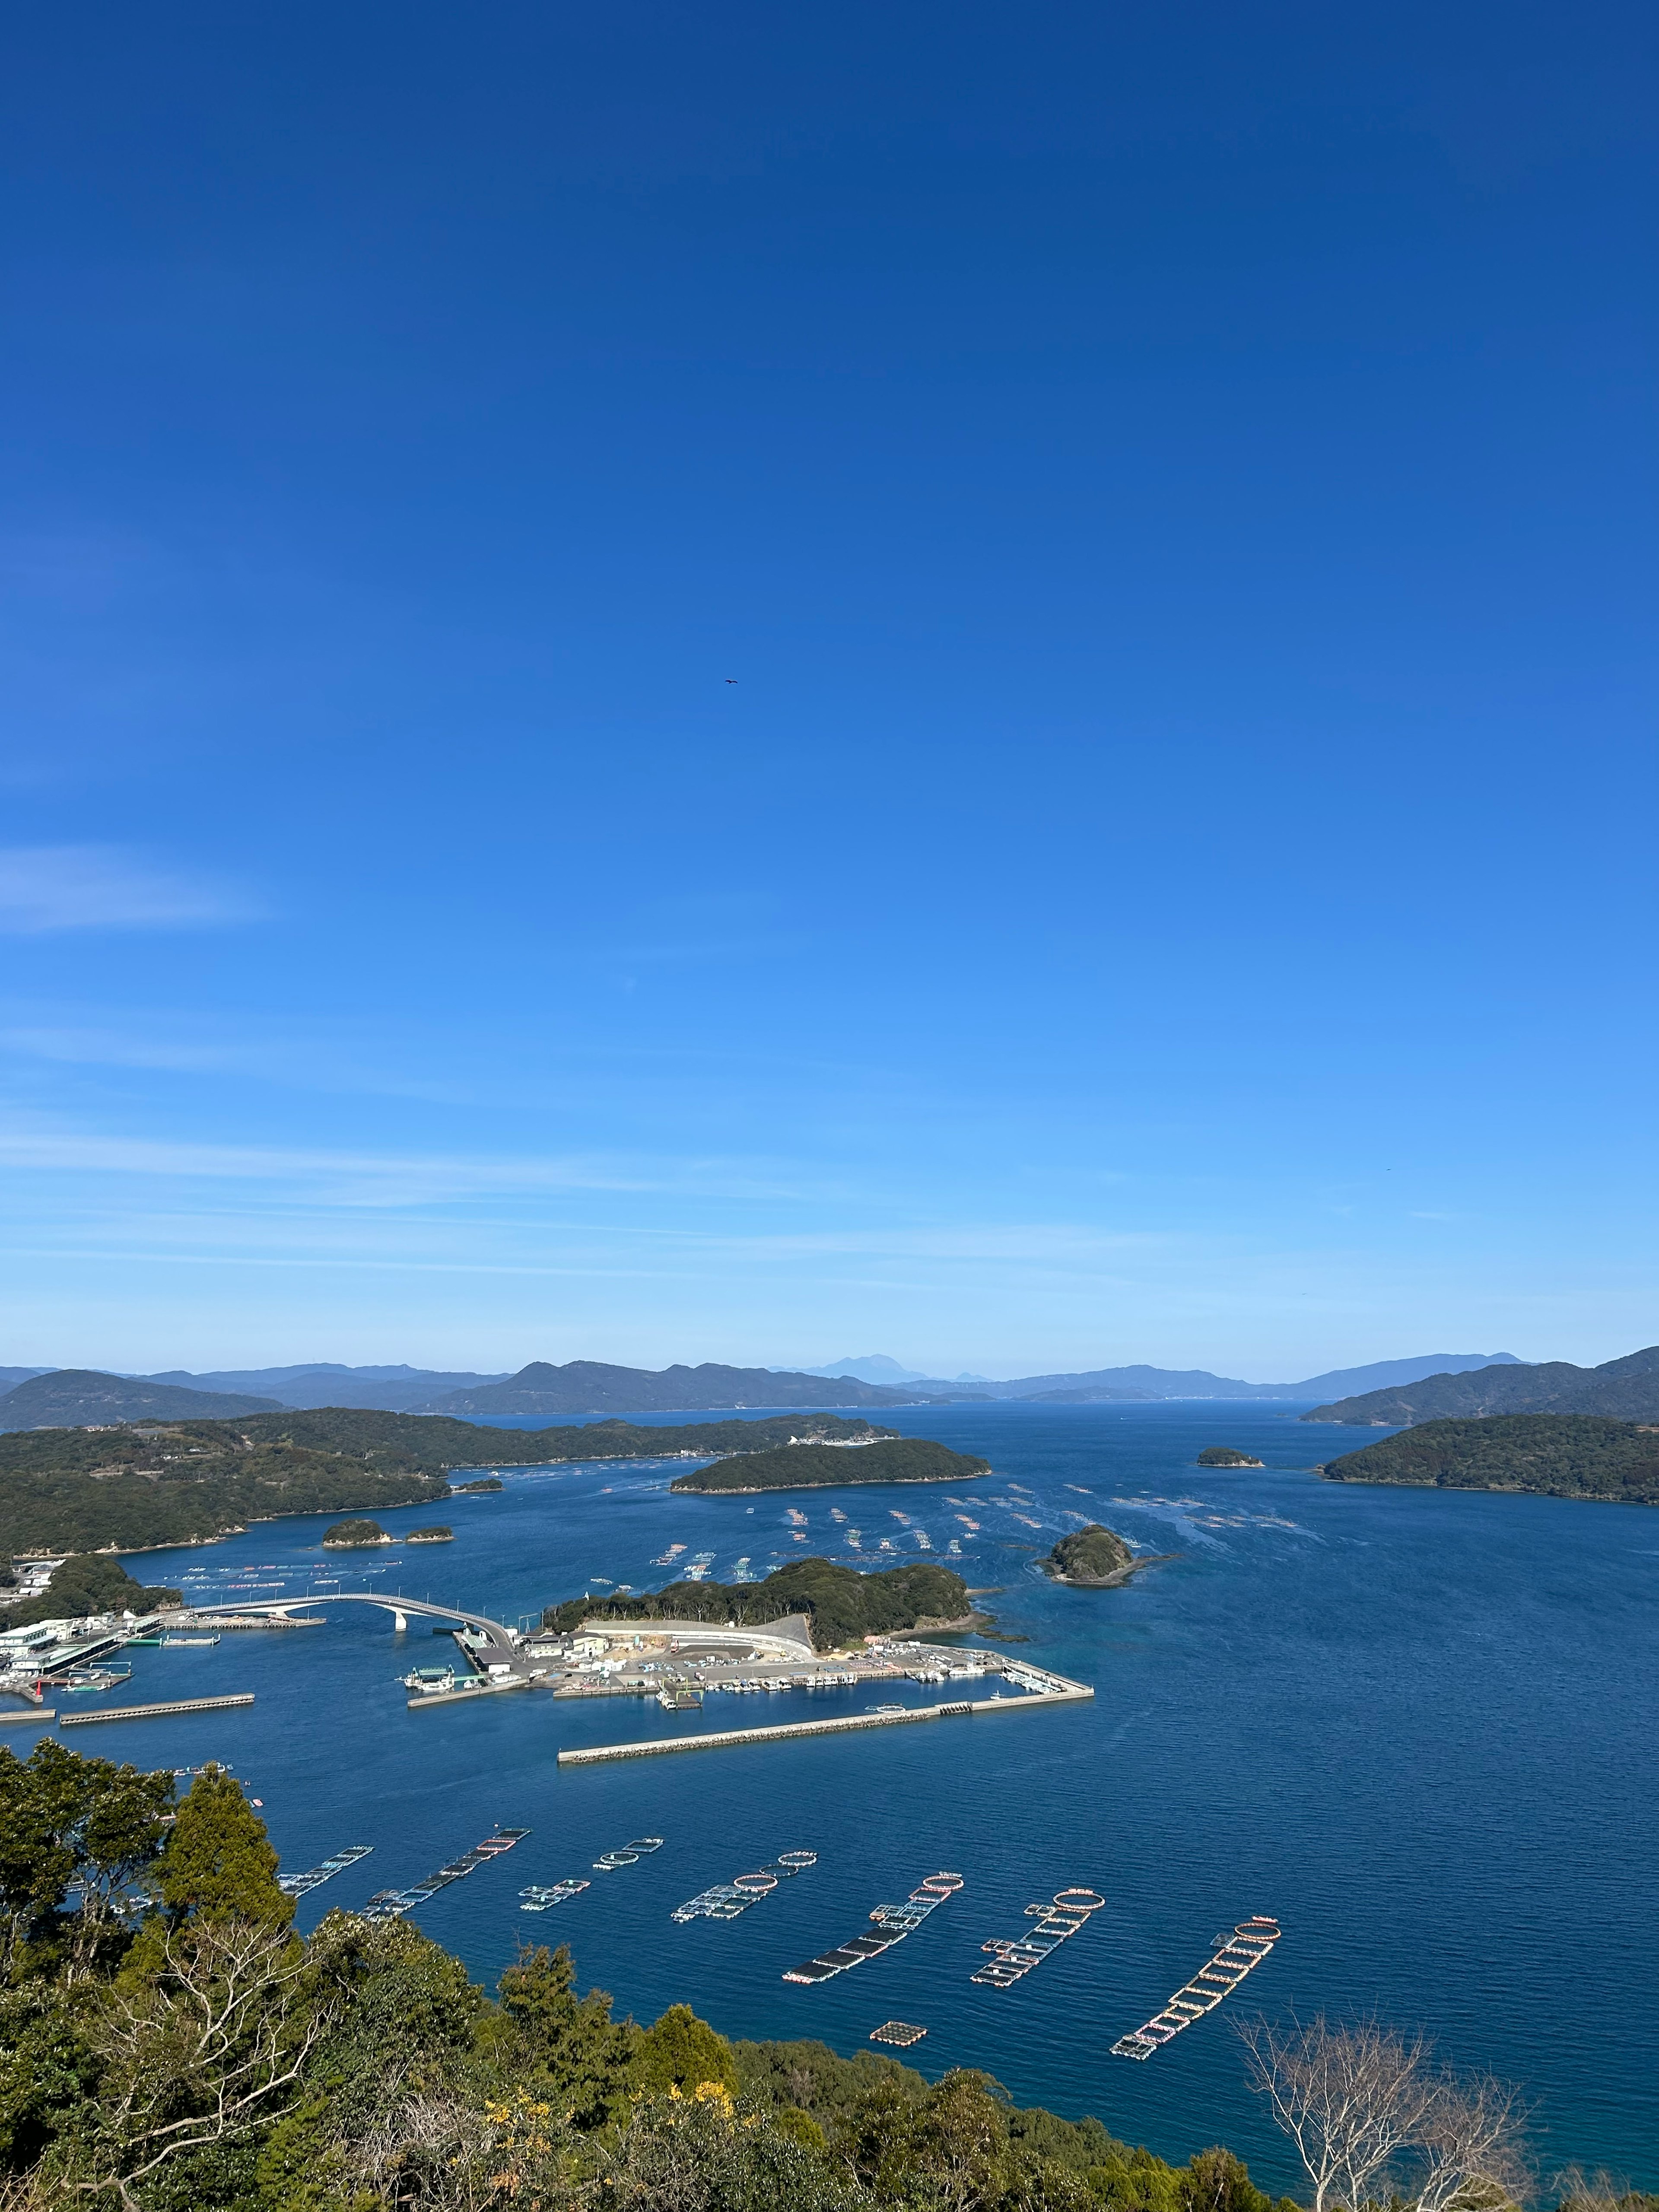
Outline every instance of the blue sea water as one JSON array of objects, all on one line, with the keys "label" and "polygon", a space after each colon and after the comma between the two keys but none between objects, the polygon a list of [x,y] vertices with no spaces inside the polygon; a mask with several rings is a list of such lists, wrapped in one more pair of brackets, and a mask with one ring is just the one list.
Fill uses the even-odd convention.
[{"label": "blue sea water", "polygon": [[[418,1923],[491,1984],[521,1940],[569,1942],[581,1972],[643,2020],[684,1999],[732,2036],[817,2036],[848,2053],[891,2015],[927,2026],[914,2062],[987,2068],[1020,2100],[1100,2117],[1116,2133],[1177,2160],[1216,2140],[1237,2147],[1266,2186],[1294,2187],[1297,2172],[1247,2081],[1230,2014],[1367,2013],[1430,2033],[1448,2057],[1522,2085],[1543,2169],[1579,2161],[1659,2189],[1659,1903],[1656,1899],[1659,1515],[1543,1498],[1327,1486],[1310,1466],[1364,1439],[1291,1419],[1281,1406],[961,1407],[895,1414],[892,1425],[987,1456],[994,1475],[957,1491],[866,1488],[763,1498],[670,1496],[676,1464],[605,1464],[507,1476],[505,1492],[446,1505],[455,1542],[346,1563],[316,1548],[325,1518],[282,1520],[216,1547],[128,1562],[198,1596],[304,1590],[320,1575],[469,1604],[508,1621],[606,1582],[653,1587],[671,1542],[724,1578],[817,1552],[877,1565],[921,1553],[957,1565],[1025,1656],[1096,1686],[1092,1705],[560,1772],[559,1747],[866,1708],[872,1692],[713,1698],[701,1717],[617,1698],[574,1703],[534,1694],[410,1712],[398,1674],[452,1649],[366,1607],[337,1607],[325,1629],[228,1635],[213,1650],[137,1650],[129,1699],[254,1690],[251,1710],[75,1734],[76,1748],[158,1765],[228,1760],[262,1808],[289,1870],[359,1842],[374,1854],[305,1901],[300,1923],[420,1877],[501,1824],[530,1826],[526,1841],[422,1908]],[[1285,1938],[1237,1996],[1143,2066],[1109,2055],[1207,1956],[1214,1933],[1258,1911],[1280,1917]],[[939,1868],[962,1872],[965,1887],[895,1950],[816,1989],[780,1978]],[[1087,1929],[1009,1991],[973,1986],[986,1938],[1022,1932],[1024,1905],[1076,1883],[1108,1899]],[[1057,1588],[1034,1565],[1063,1530],[1097,1517],[1170,1562],[1111,1592]],[[819,1863],[732,1923],[673,1923],[674,1905],[792,1846],[817,1850]],[[520,1887],[577,1874],[591,1888],[553,1913],[521,1915]],[[598,1851],[646,1832],[668,1840],[631,1869],[592,1872]],[[1264,1470],[1200,1472],[1194,1454],[1218,1441],[1260,1455]],[[429,1507],[380,1516],[393,1532],[433,1519]]]}]

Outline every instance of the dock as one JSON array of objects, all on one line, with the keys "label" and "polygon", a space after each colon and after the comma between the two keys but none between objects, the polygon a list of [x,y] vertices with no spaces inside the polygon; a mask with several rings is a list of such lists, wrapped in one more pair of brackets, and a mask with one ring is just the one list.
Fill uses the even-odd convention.
[{"label": "dock", "polygon": [[21,1712],[8,1711],[0,1714],[0,1725],[28,1723],[40,1724],[54,1721],[57,1709],[42,1708]]},{"label": "dock", "polygon": [[575,1765],[664,1754],[921,1724],[946,1719],[1028,1711],[1093,1699],[1094,1688],[1044,1674],[1044,1687],[1015,1698],[969,1700],[905,1708],[899,1711],[738,1729],[711,1731],[558,1752],[556,1764]]},{"label": "dock", "polygon": [[62,1728],[166,1717],[252,1705],[255,1701],[255,1693],[248,1692],[200,1698],[113,1707],[104,1711],[59,1717],[58,1725]]},{"label": "dock", "polygon": [[459,1683],[452,1690],[418,1693],[407,1700],[408,1708],[412,1711],[461,1703],[475,1703],[487,1696],[536,1686],[532,1680],[521,1676],[503,1680],[489,1681],[474,1678]]}]

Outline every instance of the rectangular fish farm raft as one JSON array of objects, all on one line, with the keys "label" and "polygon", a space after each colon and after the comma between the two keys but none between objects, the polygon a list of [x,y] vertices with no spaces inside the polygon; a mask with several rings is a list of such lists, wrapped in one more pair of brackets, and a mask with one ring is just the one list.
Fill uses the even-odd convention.
[{"label": "rectangular fish farm raft", "polygon": [[1073,1887],[1056,1893],[1051,1904],[1029,1905],[1025,1912],[1036,1922],[1029,1936],[1017,1939],[992,1938],[981,1948],[994,1955],[969,1978],[975,1983],[1000,1988],[1011,1987],[1083,1927],[1106,1902],[1103,1896],[1091,1889]]},{"label": "rectangular fish farm raft", "polygon": [[1122,2037],[1111,2046],[1113,2054],[1141,2062],[1218,2004],[1267,1955],[1282,1934],[1278,1922],[1262,1915],[1238,1923],[1231,1936],[1216,1938],[1219,1948],[1192,1979],[1176,1992],[1162,2010],[1137,2030]]},{"label": "rectangular fish farm raft", "polygon": [[361,1917],[370,1920],[394,1919],[428,1900],[442,1888],[472,1874],[478,1867],[508,1851],[532,1832],[527,1828],[500,1828],[472,1850],[449,1863],[419,1884],[405,1890],[386,1890],[376,1893],[363,1907]]},{"label": "rectangular fish farm raft", "polygon": [[296,1899],[303,1896],[371,1854],[374,1846],[349,1846],[327,1858],[317,1867],[299,1874],[278,1877],[278,1887],[285,1894]]},{"label": "rectangular fish farm raft", "polygon": [[807,1984],[820,1983],[878,1955],[912,1932],[930,1913],[964,1884],[961,1874],[941,1872],[923,1879],[903,1905],[877,1906],[870,1915],[870,1928],[781,1976],[786,1981]]},{"label": "rectangular fish farm raft", "polygon": [[684,1924],[699,1917],[723,1920],[735,1918],[776,1888],[780,1881],[790,1879],[817,1863],[817,1853],[808,1850],[787,1850],[759,1869],[734,1875],[730,1882],[714,1885],[672,1911],[672,1919]]}]

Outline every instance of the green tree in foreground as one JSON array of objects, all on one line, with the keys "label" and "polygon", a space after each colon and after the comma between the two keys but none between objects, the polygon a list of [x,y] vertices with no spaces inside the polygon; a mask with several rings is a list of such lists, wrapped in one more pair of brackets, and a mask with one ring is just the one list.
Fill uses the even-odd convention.
[{"label": "green tree in foreground", "polygon": [[214,1765],[197,1776],[180,1808],[160,1866],[159,1884],[161,1899],[177,1923],[191,1914],[220,1918],[238,1917],[261,1925],[286,1928],[292,1921],[295,1905],[277,1887],[278,1856],[268,1841],[265,1829],[234,1778]]}]

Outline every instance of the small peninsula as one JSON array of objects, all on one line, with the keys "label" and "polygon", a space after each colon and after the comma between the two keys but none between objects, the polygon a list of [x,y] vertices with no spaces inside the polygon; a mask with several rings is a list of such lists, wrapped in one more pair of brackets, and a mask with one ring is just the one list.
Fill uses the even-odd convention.
[{"label": "small peninsula", "polygon": [[393,1540],[374,1520],[364,1518],[349,1518],[336,1523],[325,1531],[321,1540],[324,1548],[362,1548],[390,1544]]},{"label": "small peninsula", "polygon": [[810,1487],[933,1482],[965,1483],[991,1473],[988,1462],[955,1452],[935,1441],[916,1438],[891,1438],[855,1447],[815,1443],[790,1444],[777,1449],[731,1455],[675,1479],[669,1487],[675,1492],[743,1493]]},{"label": "small peninsula", "polygon": [[1259,1468],[1264,1467],[1265,1462],[1231,1447],[1212,1446],[1200,1452],[1194,1463],[1203,1468]]},{"label": "small peninsula", "polygon": [[543,1626],[569,1634],[588,1620],[674,1620],[754,1627],[798,1613],[809,1616],[814,1649],[833,1650],[871,1634],[963,1626],[973,1612],[962,1577],[932,1562],[917,1562],[866,1574],[818,1557],[793,1560],[757,1583],[726,1585],[708,1582],[672,1583],[659,1592],[579,1598],[545,1608]]},{"label": "small peninsula", "polygon": [[499,1476],[490,1475],[453,1486],[454,1493],[458,1495],[471,1495],[502,1492],[506,1486]]},{"label": "small peninsula", "polygon": [[1523,1414],[1425,1422],[1328,1462],[1316,1470],[1328,1481],[1531,1492],[1559,1498],[1659,1505],[1659,1426],[1583,1416]]},{"label": "small peninsula", "polygon": [[1060,1539],[1040,1565],[1053,1580],[1079,1587],[1112,1587],[1124,1583],[1134,1571],[1138,1562],[1127,1544],[1119,1534],[1101,1524],[1091,1524]]},{"label": "small peninsula", "polygon": [[0,1609],[0,1629],[25,1627],[43,1620],[71,1619],[114,1613],[143,1613],[182,1605],[181,1592],[170,1587],[139,1585],[110,1554],[67,1557],[54,1571],[41,1594]]}]

